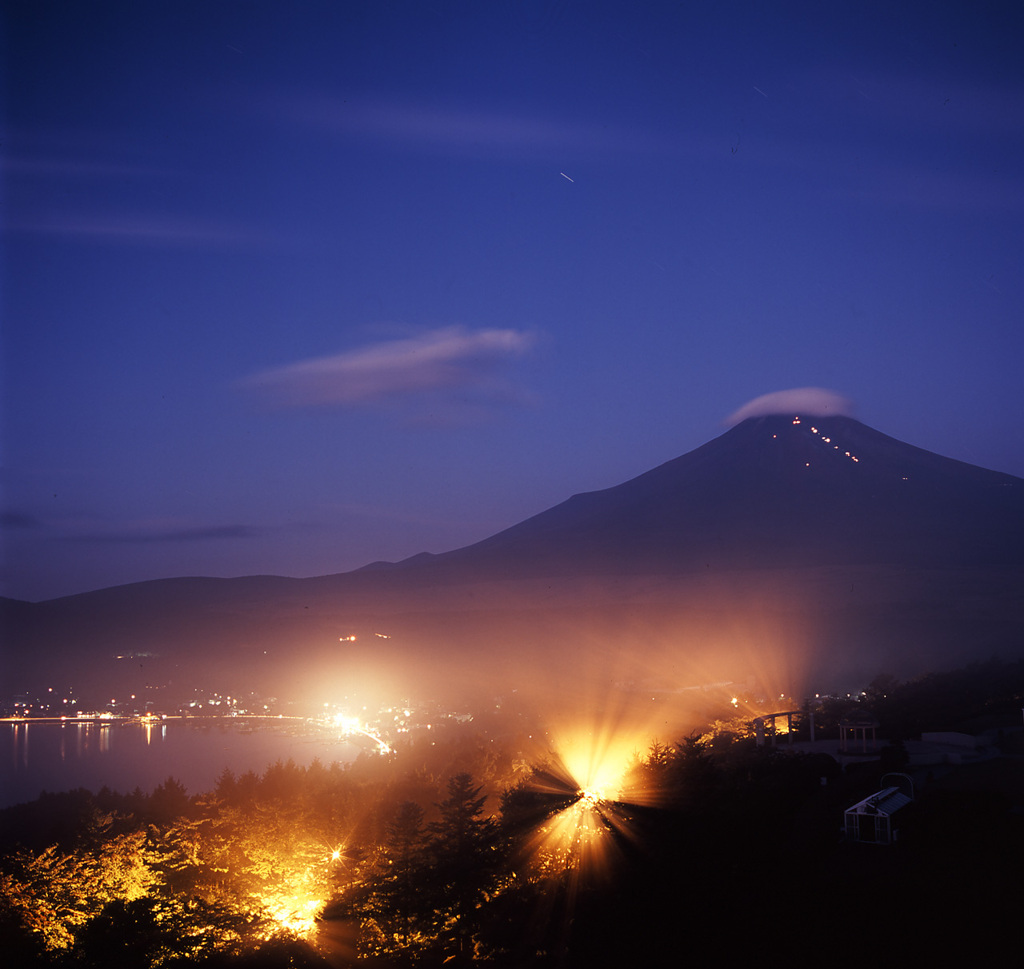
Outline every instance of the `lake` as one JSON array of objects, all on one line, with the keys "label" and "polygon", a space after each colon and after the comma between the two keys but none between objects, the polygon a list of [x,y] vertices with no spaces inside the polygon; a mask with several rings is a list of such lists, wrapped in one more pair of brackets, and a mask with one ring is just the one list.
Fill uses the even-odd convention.
[{"label": "lake", "polygon": [[43,790],[54,792],[85,788],[95,792],[104,786],[119,792],[150,791],[171,776],[183,783],[190,795],[211,790],[225,766],[238,775],[250,770],[261,773],[278,760],[307,765],[317,758],[327,767],[333,761],[344,763],[354,760],[363,748],[319,725],[302,721],[188,718],[142,723],[135,721],[83,722],[79,721],[0,723],[0,808],[36,799]]}]

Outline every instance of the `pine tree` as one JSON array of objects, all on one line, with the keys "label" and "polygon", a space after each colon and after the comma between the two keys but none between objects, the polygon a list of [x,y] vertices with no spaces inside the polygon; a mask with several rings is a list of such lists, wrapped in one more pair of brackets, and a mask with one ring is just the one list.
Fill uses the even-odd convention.
[{"label": "pine tree", "polygon": [[452,777],[448,785],[448,798],[436,805],[442,817],[429,825],[428,855],[431,862],[430,885],[438,931],[455,951],[451,955],[460,962],[469,961],[473,954],[472,940],[479,910],[496,880],[500,858],[497,841],[497,828],[492,818],[484,816],[486,797],[467,772]]},{"label": "pine tree", "polygon": [[386,870],[382,878],[379,891],[393,921],[396,936],[402,945],[409,945],[414,932],[414,926],[421,915],[422,901],[419,885],[425,861],[424,854],[423,810],[416,802],[406,801],[401,803],[386,829],[387,841],[385,852]]}]

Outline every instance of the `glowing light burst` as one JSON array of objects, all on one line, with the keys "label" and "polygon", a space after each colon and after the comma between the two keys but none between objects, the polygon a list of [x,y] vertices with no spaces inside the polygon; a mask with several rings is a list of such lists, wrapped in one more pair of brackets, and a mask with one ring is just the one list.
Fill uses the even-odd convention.
[{"label": "glowing light burst", "polygon": [[551,736],[554,750],[567,777],[571,779],[576,796],[590,807],[619,803],[654,805],[658,802],[659,792],[645,785],[636,770],[653,739],[648,725],[627,722],[620,718],[608,723],[598,723],[588,727],[553,729]]},{"label": "glowing light burst", "polygon": [[625,835],[625,825],[614,802],[593,801],[580,797],[571,804],[537,827],[530,844],[533,863],[539,872],[546,874],[568,872],[576,876],[604,877],[608,875],[617,849],[612,833],[619,826]]},{"label": "glowing light burst", "polygon": [[600,752],[593,749],[567,747],[561,749],[557,747],[566,770],[576,783],[576,790],[580,799],[594,805],[603,801],[614,801],[620,796],[622,784],[630,762],[622,756],[615,756],[606,751]]},{"label": "glowing light burst", "polygon": [[589,885],[612,883],[622,852],[641,835],[626,797],[639,786],[626,776],[636,773],[638,744],[636,734],[578,729],[548,734],[553,746],[543,767],[535,768],[528,781],[521,785],[520,876],[535,884],[535,911],[524,921],[523,932],[536,935],[539,944],[566,952],[573,933],[573,916],[580,893]]},{"label": "glowing light burst", "polygon": [[381,754],[388,754],[392,752],[390,745],[380,737],[378,733],[364,724],[357,718],[339,713],[332,718],[332,722],[341,729],[344,736],[350,736],[354,734],[361,734],[376,743]]},{"label": "glowing light burst", "polygon": [[552,737],[554,750],[545,769],[535,772],[527,787],[531,793],[547,799],[552,809],[534,825],[525,845],[531,866],[541,874],[572,873],[574,886],[580,877],[605,877],[610,873],[613,861],[624,842],[635,838],[629,804],[643,803],[651,793],[630,778],[638,762],[638,750],[647,746],[631,735],[617,735],[604,731],[557,731]]}]

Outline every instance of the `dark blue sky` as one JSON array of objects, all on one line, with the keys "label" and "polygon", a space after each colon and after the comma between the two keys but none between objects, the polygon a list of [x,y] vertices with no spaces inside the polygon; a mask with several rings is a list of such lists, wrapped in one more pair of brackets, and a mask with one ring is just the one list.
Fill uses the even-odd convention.
[{"label": "dark blue sky", "polygon": [[704,443],[751,397],[794,387],[825,387],[853,400],[855,416],[896,438],[969,462],[1024,476],[1024,278],[1024,61],[1019,3],[921,4],[421,3],[5,3],[3,175],[3,448],[4,594],[33,599],[170,575],[321,574],[471,543],[581,491],[611,486]]}]

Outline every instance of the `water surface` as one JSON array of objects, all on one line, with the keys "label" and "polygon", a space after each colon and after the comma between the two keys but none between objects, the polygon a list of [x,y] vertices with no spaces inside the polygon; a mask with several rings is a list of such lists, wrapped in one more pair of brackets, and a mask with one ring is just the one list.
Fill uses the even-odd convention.
[{"label": "water surface", "polygon": [[148,792],[171,776],[183,783],[190,795],[211,789],[225,766],[238,774],[251,770],[261,773],[278,760],[307,765],[317,757],[326,766],[335,761],[345,763],[353,760],[362,749],[320,725],[295,720],[191,719],[171,719],[150,724],[133,721],[93,722],[25,722],[0,724],[0,808],[35,799],[44,790],[53,792],[84,788],[95,792],[105,786],[118,792],[129,792],[138,787]]}]

